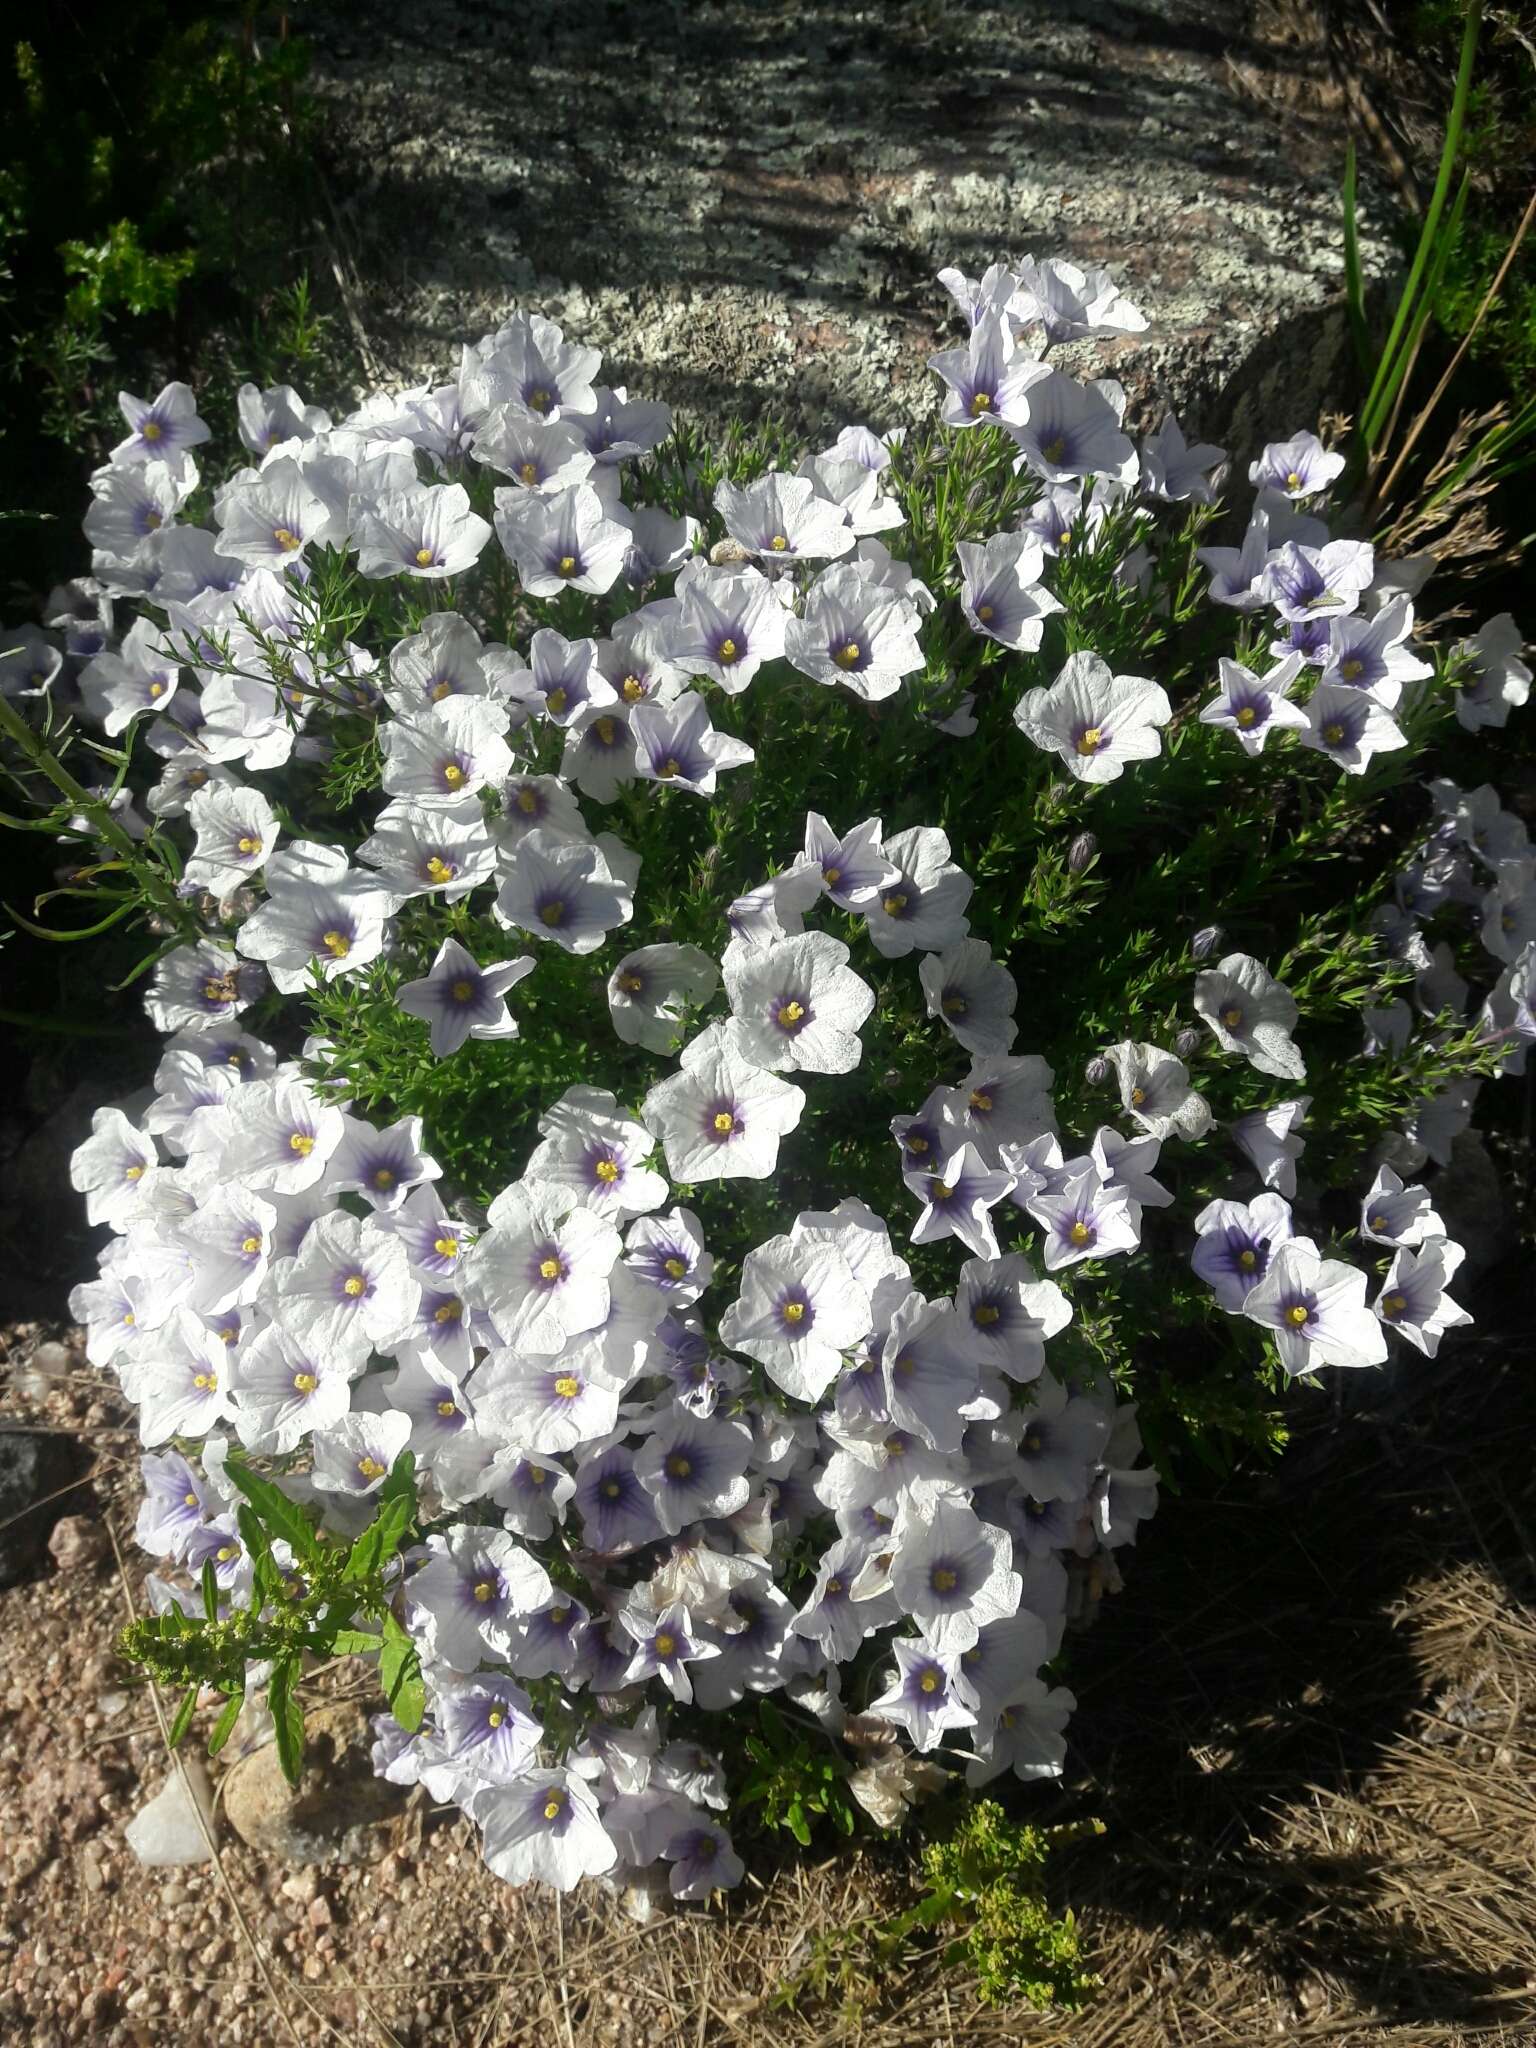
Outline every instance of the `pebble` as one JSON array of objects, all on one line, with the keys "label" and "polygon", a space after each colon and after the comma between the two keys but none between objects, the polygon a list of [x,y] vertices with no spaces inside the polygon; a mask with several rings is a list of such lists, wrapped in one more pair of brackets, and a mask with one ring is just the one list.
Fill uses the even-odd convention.
[{"label": "pebble", "polygon": [[151,1868],[205,1863],[213,1853],[196,1808],[201,1807],[204,1817],[213,1825],[212,1790],[205,1767],[197,1757],[189,1755],[181,1760],[185,1776],[173,1767],[157,1794],[137,1813],[125,1832],[125,1840],[141,1865]]}]

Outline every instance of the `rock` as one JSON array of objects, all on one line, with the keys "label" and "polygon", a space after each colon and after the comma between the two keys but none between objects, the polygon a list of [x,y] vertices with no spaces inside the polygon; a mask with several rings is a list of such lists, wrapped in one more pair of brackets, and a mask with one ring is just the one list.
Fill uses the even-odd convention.
[{"label": "rock", "polygon": [[298,1788],[289,1787],[282,1774],[274,1744],[241,1758],[224,1782],[224,1807],[231,1826],[249,1846],[279,1862],[294,1865],[366,1859],[379,1826],[401,1809],[404,1797],[400,1789],[374,1775],[370,1755],[372,1738],[367,1718],[355,1705],[325,1705],[305,1715],[305,1765]]},{"label": "rock", "polygon": [[82,1448],[67,1436],[40,1431],[0,1429],[0,1586],[14,1584],[35,1573],[49,1535],[67,1503],[67,1490],[84,1469]]},{"label": "rock", "polygon": [[[935,271],[1033,252],[1108,267],[1154,328],[1065,361],[1123,380],[1144,421],[1170,402],[1242,457],[1259,441],[1315,424],[1346,353],[1339,188],[1348,123],[1324,46],[1294,47],[1243,10],[1216,10],[1208,0],[1076,0],[1068,7],[936,9],[925,0],[826,11],[781,0],[718,0],[708,8],[607,5],[601,36],[568,0],[522,0],[487,33],[471,0],[378,0],[361,15],[330,0],[305,16],[347,241],[360,284],[358,310],[384,381],[453,374],[459,342],[495,328],[516,305],[541,309],[608,358],[602,379],[675,404],[712,432],[736,414],[774,407],[802,431],[860,418],[885,427],[933,409],[927,356],[958,336]],[[1368,281],[1395,266],[1390,217],[1367,160],[1362,172],[1363,264]],[[529,146],[529,92],[541,107],[539,142]]]},{"label": "rock", "polygon": [[198,1808],[212,1826],[213,1818],[212,1790],[206,1769],[199,1758],[188,1756],[181,1760],[181,1769],[172,1768],[158,1793],[137,1813],[125,1831],[126,1842],[141,1865],[154,1868],[199,1864],[211,1860],[212,1850],[198,1815]]},{"label": "rock", "polygon": [[73,1571],[88,1568],[101,1560],[108,1550],[108,1538],[100,1523],[80,1514],[62,1517],[54,1528],[48,1542],[49,1552],[60,1571]]},{"label": "rock", "polygon": [[1464,1277],[1460,1289],[1453,1282],[1452,1292],[1458,1299],[1472,1279],[1485,1272],[1514,1250],[1519,1239],[1512,1205],[1501,1182],[1497,1168],[1480,1133],[1471,1129],[1460,1132],[1453,1140],[1450,1163],[1436,1174],[1431,1184],[1433,1205],[1445,1224],[1449,1236],[1465,1247]]}]

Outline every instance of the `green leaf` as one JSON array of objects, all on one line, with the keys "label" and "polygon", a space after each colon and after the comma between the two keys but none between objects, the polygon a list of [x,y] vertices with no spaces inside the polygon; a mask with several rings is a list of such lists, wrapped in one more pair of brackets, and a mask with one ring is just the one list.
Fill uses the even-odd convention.
[{"label": "green leaf", "polygon": [[342,1628],[331,1638],[329,1646],[332,1654],[339,1656],[358,1654],[372,1654],[381,1651],[382,1639],[378,1633],[364,1629]]},{"label": "green leaf", "polygon": [[417,1650],[409,1635],[391,1613],[386,1613],[383,1622],[383,1639],[380,1657],[380,1676],[385,1696],[396,1721],[408,1733],[414,1734],[420,1728],[425,1713],[426,1697]]},{"label": "green leaf", "polygon": [[278,1759],[285,1778],[291,1786],[297,1786],[302,1775],[304,1739],[302,1710],[292,1695],[299,1669],[297,1656],[290,1654],[278,1658],[273,1664],[266,1702],[273,1718]]},{"label": "green leaf", "polygon": [[808,1847],[812,1839],[811,1828],[806,1818],[800,1801],[796,1799],[790,1805],[786,1818],[789,1829],[797,1842],[803,1847]]},{"label": "green leaf", "polygon": [[313,1525],[298,1504],[290,1500],[275,1483],[251,1471],[241,1460],[230,1458],[226,1464],[228,1476],[245,1496],[268,1533],[287,1541],[297,1557],[307,1563],[319,1563],[323,1553]]},{"label": "green leaf", "polygon": [[200,1687],[193,1683],[182,1697],[169,1731],[169,1743],[172,1748],[178,1747],[186,1735],[196,1709]]},{"label": "green leaf", "polygon": [[216,1575],[213,1562],[210,1557],[203,1565],[201,1577],[201,1592],[205,1618],[211,1623],[218,1620],[218,1591]]},{"label": "green leaf", "polygon": [[215,1758],[226,1745],[238,1719],[245,1702],[244,1687],[228,1697],[216,1720],[208,1742],[208,1755]]},{"label": "green leaf", "polygon": [[413,1487],[410,1494],[400,1494],[382,1506],[374,1519],[356,1539],[343,1572],[343,1580],[354,1583],[373,1576],[397,1553],[407,1530],[413,1523],[415,1512]]}]

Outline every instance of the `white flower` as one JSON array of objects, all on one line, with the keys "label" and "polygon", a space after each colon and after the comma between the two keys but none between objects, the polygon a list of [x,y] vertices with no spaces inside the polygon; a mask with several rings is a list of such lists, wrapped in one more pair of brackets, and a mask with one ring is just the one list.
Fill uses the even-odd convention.
[{"label": "white flower", "polygon": [[457,1050],[468,1038],[495,1040],[516,1037],[519,1029],[504,999],[509,989],[535,970],[531,955],[482,967],[455,938],[444,939],[428,975],[400,986],[396,999],[402,1010],[429,1023],[429,1041],[434,1057],[443,1058]]},{"label": "white flower", "polygon": [[365,1498],[379,1490],[413,1433],[409,1416],[392,1412],[352,1412],[314,1429],[312,1439],[313,1483],[321,1491]]},{"label": "white flower", "polygon": [[983,423],[1013,422],[1024,418],[1025,396],[1032,384],[1052,373],[1029,353],[1017,347],[1010,326],[997,312],[988,310],[978,316],[965,344],[929,357],[929,365],[947,386],[941,417],[948,426],[967,427]]},{"label": "white flower", "polygon": [[423,1644],[427,1658],[458,1671],[473,1672],[483,1659],[507,1659],[516,1638],[518,1618],[539,1612],[550,1600],[554,1591],[545,1569],[505,1531],[462,1525],[426,1538],[427,1562],[406,1582],[406,1623]]},{"label": "white flower", "polygon": [[1162,1140],[1175,1133],[1191,1141],[1203,1135],[1211,1123],[1211,1111],[1205,1099],[1191,1088],[1187,1067],[1174,1054],[1150,1044],[1125,1041],[1106,1049],[1105,1055],[1116,1072],[1123,1108],[1141,1128]]},{"label": "white flower", "polygon": [[1067,1749],[1062,1729],[1077,1705],[1075,1696],[1064,1687],[1050,1687],[1038,1677],[1021,1682],[1011,1699],[1000,1706],[990,1730],[975,1737],[976,1758],[966,1766],[966,1784],[973,1789],[989,1783],[1008,1768],[1023,1782],[1061,1775]]},{"label": "white flower", "polygon": [[267,901],[246,920],[236,935],[236,948],[247,957],[263,961],[277,989],[288,995],[307,989],[316,970],[325,981],[356,972],[383,952],[389,920],[399,901],[378,877],[350,867],[344,850],[314,842],[297,841],[266,862]]},{"label": "white flower", "polygon": [[726,1041],[753,1065],[769,1071],[797,1070],[824,1073],[847,1073],[858,1065],[863,1049],[856,1034],[874,1007],[874,991],[848,967],[849,948],[827,934],[807,933],[776,942],[727,963],[723,974],[733,1014]]},{"label": "white flower", "polygon": [[1298,734],[1302,745],[1330,756],[1345,773],[1363,774],[1375,753],[1399,749],[1409,742],[1388,711],[1374,698],[1359,689],[1340,683],[1319,683],[1305,707],[1308,725]]},{"label": "white flower", "polygon": [[166,384],[151,402],[124,391],[118,392],[118,405],[130,430],[128,437],[114,447],[110,458],[115,465],[126,466],[161,462],[188,466],[188,450],[209,441],[211,430],[197,413],[195,396],[188,385],[180,381]]},{"label": "white flower", "polygon": [[301,1082],[280,1078],[246,1085],[230,1098],[219,1162],[219,1178],[242,1181],[247,1187],[288,1196],[312,1188],[320,1181],[346,1132],[343,1111],[318,1097]]},{"label": "white flower", "polygon": [[658,944],[637,949],[620,960],[607,981],[607,998],[614,1029],[622,1041],[662,1053],[670,1052],[687,1009],[705,1007],[719,985],[720,977],[713,961],[699,948],[689,945]]},{"label": "white flower", "polygon": [[1139,1210],[1122,1189],[1109,1186],[1095,1167],[1067,1176],[1059,1186],[1038,1191],[1023,1205],[1045,1233],[1042,1254],[1047,1271],[1055,1271],[1080,1261],[1133,1250],[1139,1242]]},{"label": "white flower", "polygon": [[1385,1327],[1395,1330],[1428,1357],[1436,1357],[1441,1337],[1447,1329],[1470,1324],[1473,1318],[1450,1298],[1446,1290],[1465,1257],[1463,1246],[1442,1237],[1424,1243],[1418,1250],[1399,1248],[1372,1310]]},{"label": "white flower", "polygon": [[753,748],[713,727],[703,698],[691,691],[667,703],[646,701],[635,704],[629,721],[635,744],[635,762],[641,778],[703,794],[714,793],[719,771],[744,765],[755,757]]},{"label": "white flower", "polygon": [[274,1457],[294,1450],[311,1431],[333,1425],[349,1412],[352,1381],[363,1361],[333,1353],[312,1354],[296,1347],[274,1324],[263,1329],[230,1356],[227,1375],[237,1433],[245,1448]]},{"label": "white flower", "polygon": [[662,1143],[671,1180],[683,1184],[734,1177],[764,1179],[775,1170],[780,1139],[798,1125],[805,1100],[803,1090],[755,1067],[723,1039],[719,1027],[714,1027],[686,1048],[681,1070],[653,1087],[641,1107],[641,1117]]},{"label": "white flower", "polygon": [[1018,1611],[1023,1582],[1011,1563],[1012,1541],[1006,1532],[980,1519],[968,1505],[953,1495],[939,1494],[925,1510],[911,1497],[902,1505],[892,1537],[894,1556],[888,1583],[902,1611],[915,1621],[928,1642],[939,1655],[962,1652],[975,1644],[981,1627]]},{"label": "white flower", "polygon": [[1062,603],[1040,585],[1045,557],[1039,539],[1027,532],[1005,532],[993,536],[981,544],[958,542],[956,550],[962,573],[961,606],[975,630],[1016,651],[1036,651],[1040,646],[1046,617],[1063,609]]},{"label": "white flower", "polygon": [[1141,451],[1142,482],[1147,495],[1169,502],[1190,502],[1205,505],[1214,504],[1220,477],[1214,474],[1225,462],[1227,451],[1211,444],[1188,444],[1178,419],[1171,412],[1165,415],[1159,428],[1143,440]]},{"label": "white flower", "polygon": [[121,1230],[132,1216],[146,1212],[159,1171],[159,1157],[153,1140],[139,1131],[119,1109],[101,1108],[93,1114],[91,1137],[75,1149],[70,1159],[70,1185],[86,1195],[87,1221]]},{"label": "white flower", "polygon": [[1061,1331],[1071,1320],[1073,1308],[1060,1287],[1053,1281],[1040,1279],[1027,1259],[1016,1253],[993,1259],[972,1259],[962,1266],[956,1302],[956,1320],[981,1363],[1020,1383],[1035,1379],[1044,1368],[1044,1342]]},{"label": "white flower", "polygon": [[1220,688],[1217,696],[1201,709],[1199,722],[1232,732],[1247,754],[1260,754],[1272,733],[1282,729],[1302,729],[1308,724],[1306,710],[1290,701],[1290,694],[1303,666],[1301,654],[1289,654],[1261,678],[1238,663],[1223,656],[1219,661]]},{"label": "white flower", "polygon": [[975,884],[951,859],[948,836],[939,828],[918,826],[892,835],[883,845],[884,856],[897,870],[896,876],[862,907],[875,948],[886,958],[899,958],[915,950],[941,953],[967,935],[969,924],[964,912]]},{"label": "white flower", "polygon": [[461,484],[425,485],[381,496],[360,514],[354,535],[359,573],[371,579],[403,574],[423,580],[443,580],[473,566],[491,535],[491,525],[470,509],[468,491]]},{"label": "white flower", "polygon": [[1446,1235],[1440,1218],[1431,1206],[1430,1192],[1422,1186],[1409,1186],[1388,1166],[1379,1167],[1370,1189],[1361,1204],[1361,1235],[1370,1241],[1396,1248],[1421,1245],[1428,1240]]},{"label": "white flower", "polygon": [[842,909],[862,910],[880,891],[896,881],[900,872],[881,847],[882,822],[877,816],[866,820],[841,837],[820,813],[807,811],[804,859],[820,867],[822,883],[829,898]]},{"label": "white flower", "polygon": [[1388,1352],[1381,1326],[1365,1302],[1367,1279],[1362,1271],[1343,1262],[1322,1259],[1311,1239],[1292,1237],[1275,1250],[1264,1278],[1250,1291],[1243,1305],[1244,1316],[1273,1330],[1282,1368],[1293,1377],[1325,1366],[1360,1367],[1384,1363]]},{"label": "white flower", "polygon": [[296,459],[284,456],[270,462],[259,472],[250,472],[227,488],[214,505],[219,527],[218,551],[253,568],[284,570],[311,546],[339,545],[345,530],[344,516],[319,491]]},{"label": "white flower", "polygon": [[989,1211],[1012,1191],[1016,1177],[1011,1171],[990,1168],[972,1143],[967,1142],[936,1161],[932,1170],[924,1174],[908,1173],[908,1183],[925,1204],[912,1233],[912,1243],[923,1244],[954,1236],[979,1258],[996,1258],[1000,1253]]},{"label": "white flower", "polygon": [[140,1442],[152,1447],[177,1436],[201,1439],[232,1413],[224,1342],[190,1309],[177,1309],[157,1335],[152,1348],[134,1361],[121,1360],[119,1369],[125,1395],[138,1406]]},{"label": "white flower", "polygon": [[709,678],[733,696],[746,689],[763,664],[783,655],[787,615],[773,584],[757,571],[742,573],[690,564],[676,578],[675,593],[682,603],[665,641],[669,658],[684,671]]},{"label": "white flower", "polygon": [[1013,1013],[1017,998],[1017,984],[1005,966],[994,960],[988,947],[979,939],[967,937],[939,954],[928,954],[920,964],[919,974],[929,1015],[942,1021],[962,1046],[974,1053],[1007,1053],[1018,1033]]},{"label": "white flower", "polygon": [[384,883],[401,902],[422,894],[451,903],[461,900],[493,874],[496,850],[478,802],[470,799],[460,805],[424,805],[405,798],[387,804],[375,822],[374,831],[356,849],[359,861],[378,871]]},{"label": "white flower", "polygon": [[385,793],[430,808],[459,805],[486,787],[502,784],[512,771],[513,759],[504,739],[508,718],[503,706],[487,698],[453,695],[411,717],[392,719],[381,728],[384,760],[381,785]]},{"label": "white flower", "polygon": [[918,615],[910,602],[867,578],[851,565],[836,565],[821,572],[808,593],[804,618],[789,618],[785,630],[785,652],[792,665],[814,680],[830,686],[842,685],[864,702],[878,701],[895,694],[903,676],[922,667],[925,659],[917,639]]},{"label": "white flower", "polygon": [[839,509],[818,497],[813,480],[773,471],[743,487],[723,479],[716,487],[713,501],[730,537],[745,551],[772,559],[824,559],[843,555],[853,547],[856,537]]},{"label": "white flower", "polygon": [[628,1376],[604,1363],[599,1342],[583,1336],[556,1355],[531,1356],[512,1349],[492,1350],[474,1373],[469,1390],[478,1429],[523,1452],[551,1456],[607,1438],[613,1430]]},{"label": "white flower", "polygon": [[466,1270],[476,1300],[483,1304],[502,1342],[515,1350],[546,1355],[560,1352],[571,1338],[599,1327],[610,1313],[609,1275],[623,1247],[614,1225],[588,1208],[572,1207],[568,1191],[513,1184],[490,1206],[489,1225],[468,1255]]},{"label": "white flower", "polygon": [[1229,1133],[1256,1168],[1265,1187],[1274,1190],[1289,1201],[1296,1193],[1295,1165],[1306,1143],[1296,1132],[1310,1105],[1310,1097],[1304,1097],[1251,1113],[1232,1122]]},{"label": "white flower", "polygon": [[1471,678],[1456,694],[1455,707],[1458,720],[1468,731],[1491,727],[1502,729],[1507,723],[1509,709],[1523,706],[1529,699],[1532,677],[1531,668],[1520,658],[1525,642],[1511,614],[1506,612],[1489,619],[1472,638],[1458,643],[1453,652],[1464,656],[1471,665]]},{"label": "white flower", "polygon": [[922,1752],[935,1748],[946,1731],[976,1726],[976,1695],[963,1674],[958,1649],[941,1652],[923,1638],[897,1637],[890,1644],[897,1663],[890,1688],[870,1704],[870,1715],[895,1722],[905,1729],[915,1749]]},{"label": "white flower", "polygon": [[1293,1235],[1292,1215],[1288,1202],[1278,1194],[1264,1192],[1248,1203],[1220,1199],[1207,1204],[1193,1219],[1198,1238],[1190,1259],[1194,1271],[1211,1286],[1221,1307],[1229,1313],[1241,1313],[1248,1294],[1266,1274],[1275,1249]]},{"label": "white flower", "polygon": [[618,1860],[618,1848],[604,1830],[590,1791],[574,1772],[538,1771],[525,1775],[512,1784],[484,1787],[472,1795],[469,1811],[482,1832],[481,1852],[490,1871],[505,1882],[520,1886],[537,1878],[566,1893],[584,1878],[610,1871]]},{"label": "white flower", "polygon": [[527,1176],[563,1190],[578,1204],[611,1219],[655,1209],[667,1198],[667,1185],[662,1176],[645,1165],[655,1141],[642,1123],[624,1114],[610,1091],[582,1085],[570,1089],[539,1119],[540,1142],[529,1157]]},{"label": "white flower", "polygon": [[1225,1051],[1242,1053],[1257,1071],[1281,1078],[1305,1079],[1306,1065],[1291,1036],[1299,1017],[1298,1006],[1288,990],[1253,956],[1235,952],[1222,958],[1215,969],[1196,974],[1194,1007]]},{"label": "white flower", "polygon": [[371,1350],[387,1352],[402,1340],[415,1316],[422,1290],[410,1272],[403,1245],[372,1222],[336,1210],[312,1222],[273,1302],[273,1319],[299,1353],[339,1358],[361,1364]]},{"label": "white flower", "polygon": [[745,1257],[738,1298],[720,1319],[721,1341],[759,1360],[775,1384],[797,1399],[816,1403],[841,1372],[844,1354],[869,1332],[871,1313],[870,1297],[837,1246],[823,1235],[793,1233],[768,1240]]},{"label": "white flower", "polygon": [[1127,762],[1155,757],[1161,751],[1157,728],[1169,723],[1173,708],[1161,687],[1146,678],[1116,675],[1097,654],[1082,652],[1070,656],[1050,688],[1027,691],[1016,708],[1013,719],[1027,738],[1044,750],[1057,752],[1075,778],[1097,784],[1118,779]]},{"label": "white flower", "polygon": [[213,784],[195,791],[186,810],[195,835],[194,852],[185,864],[184,881],[227,899],[262,868],[276,845],[279,827],[275,812],[260,792],[250,788]]},{"label": "white flower", "polygon": [[600,595],[610,589],[622,571],[631,539],[627,527],[609,516],[600,495],[590,483],[584,482],[548,494],[502,488],[495,493],[495,529],[507,554],[514,560],[524,591],[531,597],[555,597],[568,587]]},{"label": "white flower", "polygon": [[1084,384],[1054,368],[1032,380],[1023,398],[1023,415],[1007,426],[1020,451],[1019,464],[1050,485],[1096,476],[1124,486],[1133,484],[1140,468],[1133,444],[1121,429],[1125,392],[1116,384]]},{"label": "white flower", "polygon": [[494,904],[494,915],[502,925],[523,929],[536,938],[552,940],[565,951],[582,955],[599,949],[610,929],[629,921],[633,913],[633,884],[614,871],[601,844],[567,842],[538,829],[522,839],[507,857],[502,884]]}]

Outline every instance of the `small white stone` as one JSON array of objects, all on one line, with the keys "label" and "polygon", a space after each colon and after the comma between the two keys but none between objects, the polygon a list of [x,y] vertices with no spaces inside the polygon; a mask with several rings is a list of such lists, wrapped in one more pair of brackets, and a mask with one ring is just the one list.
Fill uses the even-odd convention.
[{"label": "small white stone", "polygon": [[212,1827],[212,1791],[205,1768],[198,1759],[184,1758],[181,1771],[173,1767],[159,1792],[137,1813],[124,1832],[128,1846],[142,1866],[163,1867],[198,1864],[211,1860],[212,1851],[197,1808]]}]

